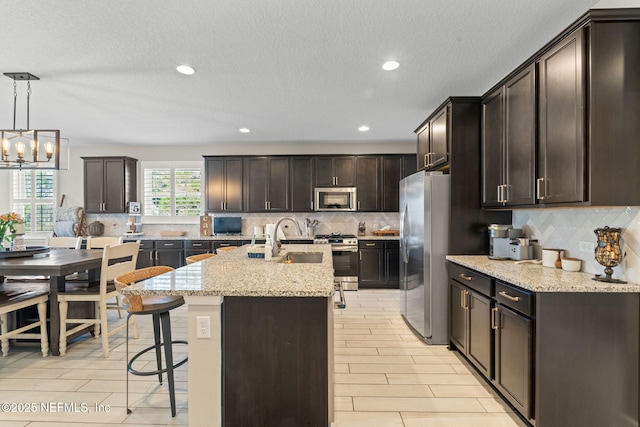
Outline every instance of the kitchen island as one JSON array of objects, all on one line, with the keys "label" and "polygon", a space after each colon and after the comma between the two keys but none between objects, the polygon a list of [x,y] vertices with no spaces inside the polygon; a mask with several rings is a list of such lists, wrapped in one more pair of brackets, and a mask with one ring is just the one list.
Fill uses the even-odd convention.
[{"label": "kitchen island", "polygon": [[[330,245],[286,245],[281,248],[279,256],[270,261],[248,257],[247,246],[175,270],[129,287],[122,293],[137,295],[184,295],[188,308],[188,339],[189,365],[188,384],[189,424],[201,426],[296,425],[329,425],[333,418],[333,267]],[[281,262],[291,253],[322,253],[321,262]],[[209,324],[208,337],[198,336],[197,323]]]},{"label": "kitchen island", "polygon": [[594,426],[637,427],[639,418],[640,285],[607,283],[592,280],[594,275],[529,264],[491,260],[486,256],[447,256],[449,275],[450,305],[449,325],[451,349],[457,349],[520,414],[529,423],[537,427]]}]

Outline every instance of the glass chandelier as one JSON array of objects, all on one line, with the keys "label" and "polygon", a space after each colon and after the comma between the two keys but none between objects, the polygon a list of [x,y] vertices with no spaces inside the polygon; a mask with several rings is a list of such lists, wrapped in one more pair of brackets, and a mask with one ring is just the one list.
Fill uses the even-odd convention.
[{"label": "glass chandelier", "polygon": [[[4,75],[14,80],[13,129],[5,130],[0,130],[0,136],[2,143],[1,151],[0,169],[59,169],[60,159],[60,130],[45,130],[31,129],[29,125],[29,104],[31,93],[30,80],[39,80],[38,76],[25,72],[20,73],[4,73]],[[26,129],[16,129],[17,85],[17,81],[27,81],[27,94]]]}]

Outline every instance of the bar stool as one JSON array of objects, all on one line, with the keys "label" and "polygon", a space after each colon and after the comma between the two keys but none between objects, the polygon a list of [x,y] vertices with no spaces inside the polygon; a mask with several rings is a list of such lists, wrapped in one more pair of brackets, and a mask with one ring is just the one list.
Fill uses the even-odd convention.
[{"label": "bar stool", "polygon": [[[127,327],[126,349],[127,371],[132,374],[142,376],[158,375],[159,383],[162,384],[162,374],[166,372],[169,385],[170,400],[172,417],[176,416],[174,373],[175,369],[187,362],[188,357],[174,364],[173,357],[172,344],[187,344],[186,340],[172,340],[169,311],[185,304],[183,296],[159,296],[151,295],[147,296],[133,295],[128,295],[122,300],[128,311],[127,324],[131,315],[141,315],[150,314],[153,318],[154,340],[155,344],[148,347],[137,353],[129,360],[128,352],[129,336]],[[114,284],[118,290],[137,282],[162,274],[173,271],[173,267],[165,266],[156,266],[139,269],[120,275],[114,279]],[[141,356],[154,349],[156,353],[157,370],[151,371],[139,371],[132,367],[133,363]],[[130,414],[128,397],[129,391],[127,373],[126,386],[126,399],[127,413]],[[163,347],[165,354],[166,366],[162,367],[162,358],[161,351]]]},{"label": "bar stool", "polygon": [[228,252],[234,250],[238,248],[237,246],[226,246],[224,247],[220,247],[216,249],[217,254],[220,254]]},{"label": "bar stool", "polygon": [[216,256],[216,254],[210,253],[206,253],[202,254],[199,254],[193,255],[186,257],[186,264],[188,265],[208,258]]}]

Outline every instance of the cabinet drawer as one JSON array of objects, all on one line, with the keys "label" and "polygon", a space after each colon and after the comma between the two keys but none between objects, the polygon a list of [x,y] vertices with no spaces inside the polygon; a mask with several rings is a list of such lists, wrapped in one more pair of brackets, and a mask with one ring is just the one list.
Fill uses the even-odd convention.
[{"label": "cabinet drawer", "polygon": [[358,243],[359,248],[362,249],[383,249],[384,247],[384,241],[372,241],[360,240]]},{"label": "cabinet drawer", "polygon": [[386,241],[385,242],[385,249],[399,249],[399,247],[400,245],[398,240],[388,240]]},{"label": "cabinet drawer", "polygon": [[214,241],[213,244],[213,248],[216,249],[221,247],[238,246],[239,246],[239,242],[236,240],[226,240],[222,241]]},{"label": "cabinet drawer", "polygon": [[193,240],[189,240],[184,242],[184,245],[185,249],[210,249],[211,247],[211,241],[206,240],[200,241]]},{"label": "cabinet drawer", "polygon": [[449,272],[450,278],[471,288],[487,296],[492,296],[492,279],[475,271],[458,265],[453,263],[449,263]]},{"label": "cabinet drawer", "polygon": [[182,249],[183,247],[183,241],[179,240],[162,240],[158,241],[155,241],[155,248],[158,249]]},{"label": "cabinet drawer", "polygon": [[495,297],[498,302],[528,316],[532,316],[534,313],[534,293],[509,285],[503,282],[497,281],[495,291]]},{"label": "cabinet drawer", "polygon": [[[140,240],[140,249],[153,249],[154,243],[154,241],[152,240]],[[132,241],[136,241],[134,240],[129,240]]]}]

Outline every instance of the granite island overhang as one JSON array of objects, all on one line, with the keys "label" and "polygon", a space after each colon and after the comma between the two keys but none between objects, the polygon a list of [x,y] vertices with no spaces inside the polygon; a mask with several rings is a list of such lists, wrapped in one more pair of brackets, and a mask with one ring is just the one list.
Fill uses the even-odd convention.
[{"label": "granite island overhang", "polygon": [[[208,426],[253,424],[258,425],[277,425],[280,418],[297,419],[298,425],[329,425],[333,419],[333,298],[334,292],[331,245],[283,245],[278,256],[269,261],[248,257],[249,245],[175,270],[133,285],[123,290],[123,295],[183,295],[188,307],[188,396],[189,424]],[[284,263],[282,258],[291,253],[322,253],[322,262]],[[210,323],[210,338],[198,337],[196,324],[203,320]],[[309,393],[296,392],[303,382]],[[296,405],[291,405],[291,399],[299,399]],[[295,414],[287,409],[296,407]]]}]

